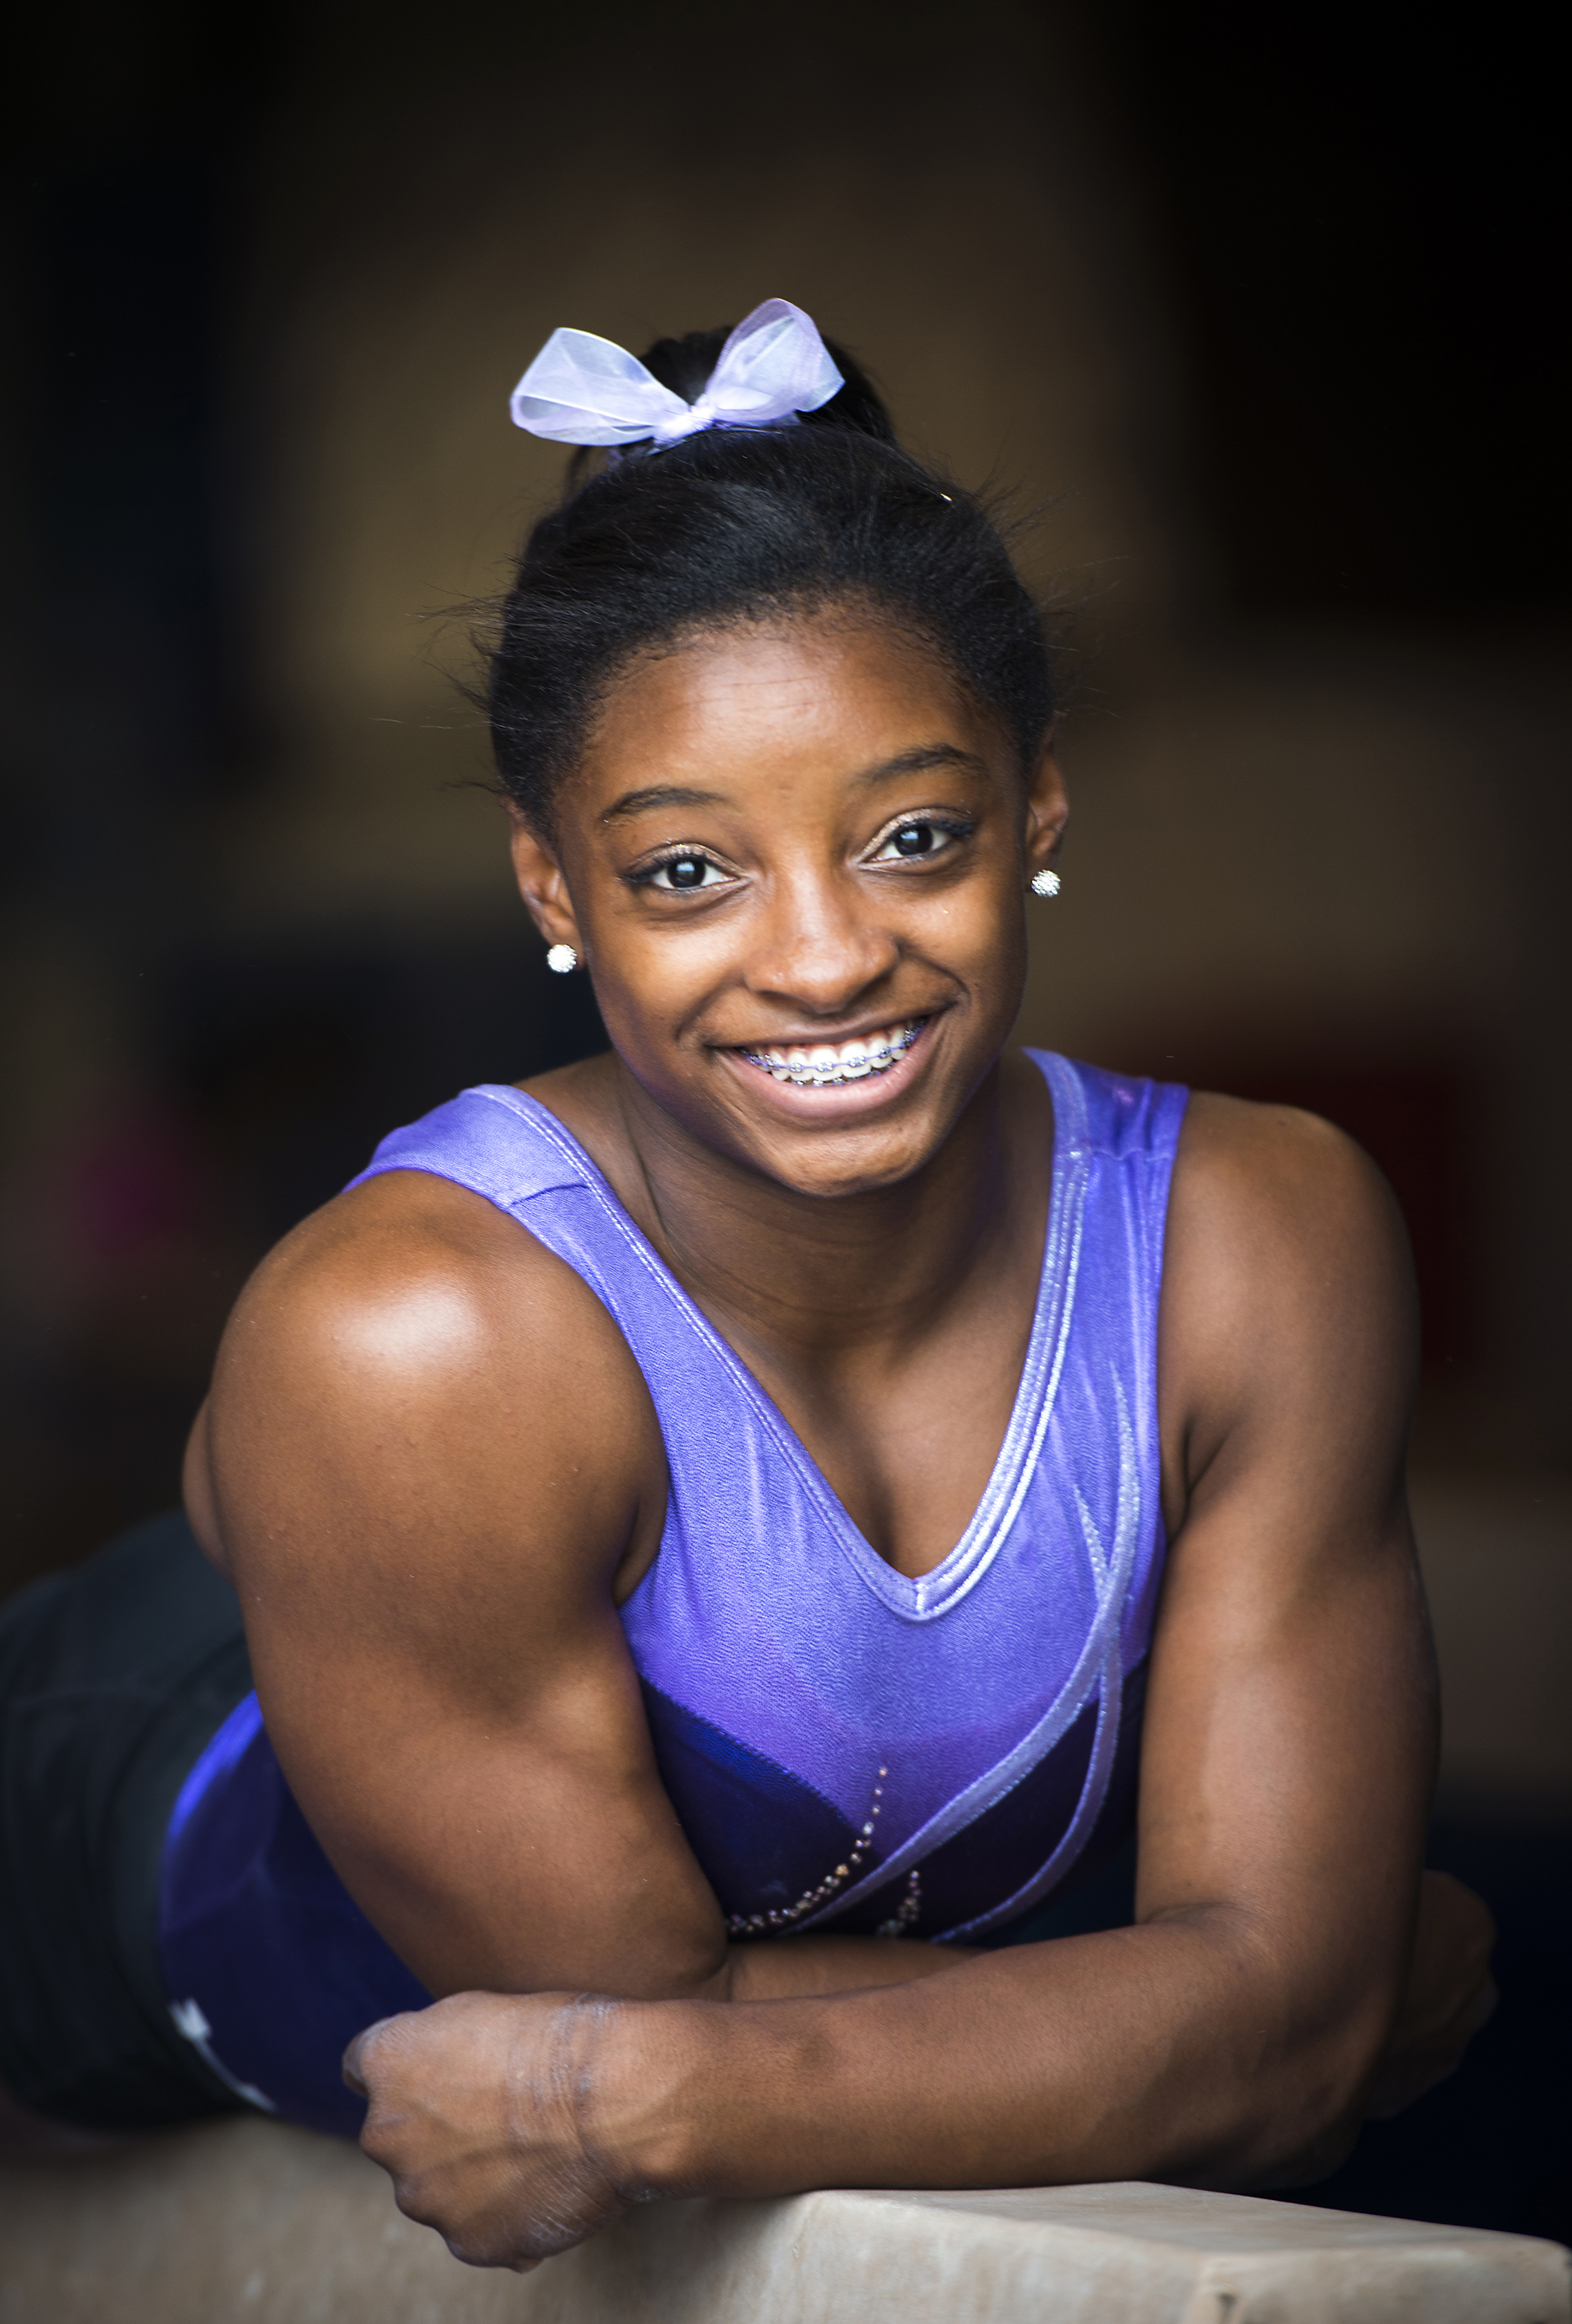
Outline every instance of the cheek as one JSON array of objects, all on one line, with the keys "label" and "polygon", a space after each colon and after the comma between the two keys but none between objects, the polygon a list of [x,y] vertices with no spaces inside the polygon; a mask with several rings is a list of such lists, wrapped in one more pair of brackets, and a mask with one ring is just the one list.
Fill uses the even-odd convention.
[{"label": "cheek", "polygon": [[1006,1038],[1024,993],[1029,958],[1026,917],[1013,881],[989,882],[968,883],[957,896],[944,932],[935,931],[931,949],[934,959],[969,991],[977,1035],[994,1044]]},{"label": "cheek", "polygon": [[695,973],[700,965],[691,956],[693,947],[658,941],[649,930],[614,923],[596,936],[592,956],[596,997],[612,1045],[630,1061],[659,1061],[669,1070],[682,1030],[714,988],[714,976]]},{"label": "cheek", "polygon": [[686,924],[676,916],[652,915],[615,896],[581,922],[589,939],[596,988],[605,1013],[610,1009],[667,1031],[684,1023],[710,998],[745,973],[751,948],[759,938],[746,913],[698,918]]},{"label": "cheek", "polygon": [[959,974],[987,976],[993,969],[1024,956],[1026,936],[1025,916],[1013,872],[989,872],[965,880],[922,904],[910,915],[909,940],[924,946]]}]

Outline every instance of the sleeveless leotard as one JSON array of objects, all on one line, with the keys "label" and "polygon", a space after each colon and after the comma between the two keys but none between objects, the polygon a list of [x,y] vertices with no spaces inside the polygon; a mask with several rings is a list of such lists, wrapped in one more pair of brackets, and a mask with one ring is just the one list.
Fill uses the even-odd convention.
[{"label": "sleeveless leotard", "polygon": [[[777,1407],[679,1285],[582,1148],[547,1110],[510,1085],[481,1085],[384,1140],[366,1173],[421,1169],[474,1190],[519,1222],[591,1286],[624,1333],[649,1387],[664,1440],[670,1485],[659,1555],[621,1611],[666,1791],[735,1936],[808,1929],[987,1941],[1113,1850],[1132,1828],[1144,1669],[1164,1549],[1160,1499],[1154,1344],[1169,1182],[1187,1093],[1029,1051],[1049,1081],[1056,1116],[1051,1196],[1033,1325],[1014,1406],[990,1480],[961,1540],[938,1567],[915,1581],[895,1572],[865,1542]],[[367,2022],[430,1999],[355,1904],[332,1870],[282,1780],[253,1694],[217,1732],[176,1803],[164,1855],[161,1943],[174,2021],[242,2096],[291,2118],[353,2134],[364,2110],[338,2079],[342,2047]]]}]

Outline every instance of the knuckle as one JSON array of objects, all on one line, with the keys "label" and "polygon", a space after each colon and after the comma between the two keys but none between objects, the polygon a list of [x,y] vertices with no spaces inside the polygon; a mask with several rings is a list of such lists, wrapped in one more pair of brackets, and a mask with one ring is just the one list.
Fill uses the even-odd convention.
[{"label": "knuckle", "polygon": [[477,2268],[504,2269],[526,2273],[540,2264],[540,2255],[528,2237],[515,2236],[495,2223],[480,2222],[439,2229],[450,2254],[464,2264]]},{"label": "knuckle", "polygon": [[363,2152],[373,2161],[397,2178],[398,2148],[390,2126],[385,2120],[379,2119],[374,2111],[367,2118],[360,2135],[360,2143]]},{"label": "knuckle", "polygon": [[385,2066],[388,2029],[394,2021],[383,2018],[361,2031],[349,2044],[345,2053],[345,2067],[369,2088],[374,2076]]},{"label": "knuckle", "polygon": [[443,2240],[453,2257],[467,2266],[478,2268],[507,2264],[504,2255],[495,2251],[487,2242],[458,2232],[444,2233]]},{"label": "knuckle", "polygon": [[449,2240],[439,2216],[441,2206],[435,2199],[427,2174],[418,2172],[393,2172],[392,2175],[396,2206],[400,2211],[421,2225],[434,2227]]}]

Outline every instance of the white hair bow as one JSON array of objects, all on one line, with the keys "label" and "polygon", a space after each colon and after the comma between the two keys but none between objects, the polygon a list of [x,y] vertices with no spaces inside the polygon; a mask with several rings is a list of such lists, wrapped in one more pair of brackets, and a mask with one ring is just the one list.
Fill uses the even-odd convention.
[{"label": "white hair bow", "polygon": [[709,428],[764,428],[818,408],[844,383],[810,318],[789,301],[773,298],[760,305],[730,333],[700,397],[691,404],[656,380],[643,363],[607,339],[568,327],[555,330],[518,383],[509,404],[515,425],[541,438],[577,445],[614,446],[651,439],[657,449]]}]

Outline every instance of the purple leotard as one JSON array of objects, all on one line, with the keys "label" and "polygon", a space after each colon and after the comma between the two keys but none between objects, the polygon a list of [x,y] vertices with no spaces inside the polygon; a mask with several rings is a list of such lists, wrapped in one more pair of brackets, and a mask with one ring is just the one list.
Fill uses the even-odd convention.
[{"label": "purple leotard", "polygon": [[[914,1581],[894,1572],[868,1545],[775,1406],[680,1287],[581,1148],[546,1109],[506,1084],[474,1088],[383,1142],[367,1172],[427,1170],[485,1195],[559,1256],[595,1290],[622,1331],[650,1388],[670,1466],[668,1508],[658,1557],[621,1611],[664,1784],[735,1934],[817,1929],[971,1940],[996,1934],[1118,1845],[1132,1826],[1143,1675],[1165,1545],[1159,1501],[1155,1345],[1166,1204],[1186,1093],[1031,1052],[1050,1083],[1056,1120],[1051,1200],[1032,1332],[1014,1406],[991,1478],[962,1539],[937,1568]],[[161,1942],[175,2020],[243,2095],[293,2119],[353,2132],[363,2109],[338,2080],[341,2048],[367,2022],[429,1997],[347,1895],[286,1788],[251,1695],[219,1729],[185,1784],[166,1840]]]}]

